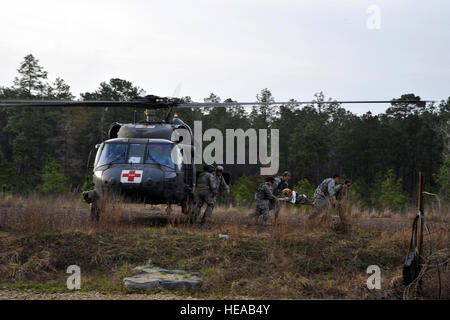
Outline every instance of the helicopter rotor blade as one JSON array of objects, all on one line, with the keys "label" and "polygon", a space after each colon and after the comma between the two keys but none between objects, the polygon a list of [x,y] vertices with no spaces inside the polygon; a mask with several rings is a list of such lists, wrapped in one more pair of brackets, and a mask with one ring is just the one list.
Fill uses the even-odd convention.
[{"label": "helicopter rotor blade", "polygon": [[145,107],[142,102],[138,101],[69,101],[47,100],[0,100],[0,107],[103,107],[132,107],[141,105]]},{"label": "helicopter rotor blade", "polygon": [[430,100],[369,100],[347,101],[300,101],[276,102],[230,102],[212,103],[204,102],[200,103],[196,102],[185,103],[182,99],[176,98],[162,98],[154,96],[150,96],[143,98],[138,98],[127,101],[78,101],[56,100],[0,100],[0,107],[102,107],[129,107],[153,109],[174,108],[205,108],[224,107],[247,106],[280,105],[290,106],[324,104],[391,104],[406,103],[413,104],[435,102]]},{"label": "helicopter rotor blade", "polygon": [[180,98],[180,95],[182,87],[182,82],[180,81],[177,85],[172,95],[172,97],[176,98]]},{"label": "helicopter rotor blade", "polygon": [[10,99],[6,100],[0,100],[0,107],[102,107],[100,108],[109,107],[139,107],[151,109],[156,109],[172,107],[183,102],[181,99],[173,98],[160,97],[152,95],[148,95],[144,97],[139,97],[126,101],[106,101],[96,100],[80,101],[58,100],[40,100],[36,99],[22,100],[14,100]]},{"label": "helicopter rotor blade", "polygon": [[251,106],[274,105],[303,105],[307,104],[311,105],[318,104],[383,104],[404,103],[408,103],[412,104],[423,103],[436,102],[429,100],[422,100],[418,101],[414,100],[369,100],[365,101],[300,101],[278,102],[232,102],[210,103],[207,102],[203,103],[199,103],[195,102],[182,104],[177,105],[177,108],[199,108],[204,107],[208,108],[213,107],[222,107],[245,106]]}]

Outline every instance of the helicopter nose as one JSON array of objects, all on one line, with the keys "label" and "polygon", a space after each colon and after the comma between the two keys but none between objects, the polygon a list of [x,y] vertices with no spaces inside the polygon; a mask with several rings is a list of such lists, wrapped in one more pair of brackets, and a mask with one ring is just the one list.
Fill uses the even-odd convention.
[{"label": "helicopter nose", "polygon": [[146,177],[145,182],[146,180],[147,185],[151,185],[155,184],[160,183],[162,182],[164,178],[163,171],[159,168],[147,168],[144,173],[144,177]]},{"label": "helicopter nose", "polygon": [[113,186],[117,184],[117,183],[116,179],[112,178],[108,180],[106,179],[104,180],[104,184]]}]

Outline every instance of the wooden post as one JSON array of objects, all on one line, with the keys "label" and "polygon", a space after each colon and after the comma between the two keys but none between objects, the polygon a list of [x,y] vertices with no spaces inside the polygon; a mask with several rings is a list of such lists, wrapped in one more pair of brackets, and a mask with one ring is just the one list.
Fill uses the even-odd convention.
[{"label": "wooden post", "polygon": [[418,189],[419,187],[418,194],[418,212],[423,214],[423,191],[424,181],[424,177],[422,172],[419,172],[419,184]]},{"label": "wooden post", "polygon": [[[418,254],[417,265],[419,273],[422,268],[422,264],[421,260],[423,251],[423,239],[424,219],[423,200],[424,180],[424,176],[422,172],[419,172],[419,176],[418,205],[418,211],[420,227],[419,232]],[[418,284],[417,291],[417,292],[420,296],[422,292],[422,280],[420,279]]]}]

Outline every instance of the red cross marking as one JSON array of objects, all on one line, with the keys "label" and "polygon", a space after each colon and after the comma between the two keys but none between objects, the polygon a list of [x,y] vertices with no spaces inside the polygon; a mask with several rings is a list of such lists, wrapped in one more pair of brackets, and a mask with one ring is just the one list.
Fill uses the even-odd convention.
[{"label": "red cross marking", "polygon": [[134,178],[138,178],[141,177],[141,174],[135,172],[135,170],[130,170],[129,173],[124,173],[121,177],[128,178],[128,182],[134,182]]}]

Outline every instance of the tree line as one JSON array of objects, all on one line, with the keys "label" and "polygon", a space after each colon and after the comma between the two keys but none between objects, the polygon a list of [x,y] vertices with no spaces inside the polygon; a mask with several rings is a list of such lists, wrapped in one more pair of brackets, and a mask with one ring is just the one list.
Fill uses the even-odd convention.
[{"label": "tree line", "polygon": [[[265,88],[255,96],[264,105],[248,109],[241,107],[182,109],[178,113],[179,117],[192,127],[195,120],[203,121],[203,129],[216,128],[224,131],[228,128],[280,129],[280,171],[289,170],[292,174],[292,183],[299,192],[310,193],[325,178],[337,173],[354,181],[352,194],[360,206],[377,207],[387,206],[399,208],[414,200],[417,184],[418,171],[425,172],[427,190],[440,193],[447,201],[450,197],[450,98],[439,103],[424,103],[418,95],[405,94],[394,100],[390,107],[383,113],[375,115],[369,111],[362,115],[356,115],[320,92],[316,94],[312,104],[299,106],[292,99],[288,105],[274,106],[264,103],[275,101],[269,89]],[[128,123],[134,121],[134,110],[130,108],[49,107],[43,108],[0,108],[0,185],[3,191],[13,193],[48,192],[62,192],[81,189],[90,173],[86,169],[89,154],[93,147],[106,139],[110,124],[114,122]],[[24,58],[10,86],[0,86],[0,99],[76,99],[67,83],[59,77],[49,82],[48,74],[31,53]],[[111,100],[122,101],[146,94],[144,90],[126,80],[114,78],[99,84],[97,91],[80,93],[80,100]],[[233,188],[233,201],[244,204],[252,200],[255,184],[262,179],[258,177],[259,165],[227,165],[225,169],[231,173]],[[231,98],[223,100],[212,92],[204,102],[233,102]],[[138,120],[144,119],[143,113],[137,112]],[[395,102],[397,100],[409,100],[415,103]],[[157,111],[156,116],[163,117],[163,111]],[[182,97],[187,101],[191,101],[191,97]]]}]

